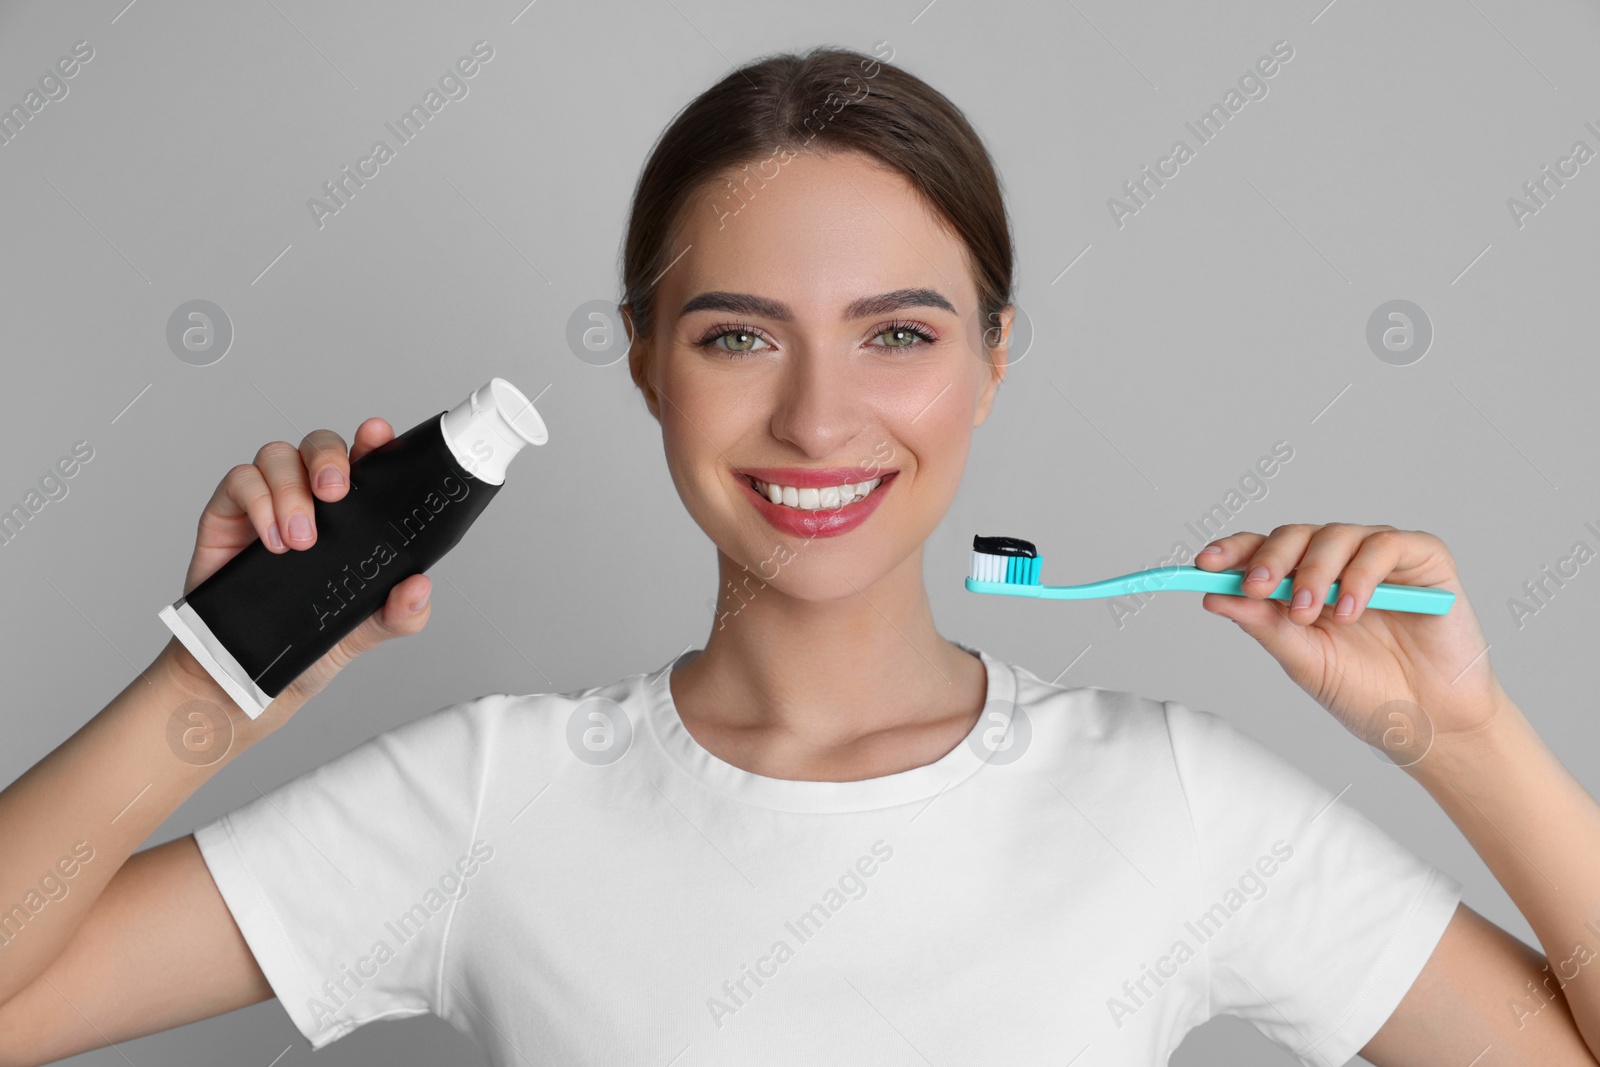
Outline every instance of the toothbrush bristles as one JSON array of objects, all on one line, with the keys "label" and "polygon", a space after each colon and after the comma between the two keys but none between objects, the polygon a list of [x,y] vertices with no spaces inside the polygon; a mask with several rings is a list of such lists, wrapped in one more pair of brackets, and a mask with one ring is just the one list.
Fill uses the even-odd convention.
[{"label": "toothbrush bristles", "polygon": [[979,536],[973,539],[970,573],[972,580],[998,583],[1035,585],[1040,584],[1040,564],[1035,545],[1027,540],[1006,536]]},{"label": "toothbrush bristles", "polygon": [[971,554],[970,577],[977,581],[1035,585],[1040,584],[1040,559],[1036,556],[1001,555],[972,550]]}]

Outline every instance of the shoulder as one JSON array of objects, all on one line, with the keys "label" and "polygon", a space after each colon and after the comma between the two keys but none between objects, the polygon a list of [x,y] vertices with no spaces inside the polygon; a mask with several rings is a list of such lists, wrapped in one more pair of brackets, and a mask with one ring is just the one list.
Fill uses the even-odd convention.
[{"label": "shoulder", "polygon": [[567,752],[569,736],[599,726],[626,734],[643,727],[654,672],[640,672],[603,684],[566,690],[525,693],[496,692],[474,696],[431,712],[389,731],[395,742],[445,755],[471,750],[489,763],[510,759],[523,763]]},{"label": "shoulder", "polygon": [[1157,753],[1170,748],[1167,702],[1135,691],[1088,685],[1066,687],[1046,681],[1021,665],[1008,664],[1016,678],[1014,704],[1047,738],[1066,745],[1130,749],[1147,748]]},{"label": "shoulder", "polygon": [[[1013,734],[1026,746],[1021,757],[1012,757],[1012,765],[1044,786],[1068,794],[1076,804],[1081,800],[1127,809],[1123,815],[1161,822],[1187,824],[1186,799],[1174,751],[1166,701],[1135,691],[1089,685],[1065,687],[1044,680],[1026,668],[1012,664],[1015,677]],[[1140,797],[1138,804],[1127,804],[1130,797]]]},{"label": "shoulder", "polygon": [[1075,744],[1147,749],[1152,756],[1165,751],[1179,767],[1200,759],[1256,765],[1285,763],[1282,758],[1223,716],[1176,699],[1157,697],[1134,691],[1088,685],[1065,687],[1045,681],[1023,666],[1011,664],[1016,677],[1016,703],[1035,724],[1053,730],[1058,740]]},{"label": "shoulder", "polygon": [[1332,794],[1312,777],[1223,716],[1178,700],[1133,691],[1085,685],[1067,688],[1044,681],[1024,667],[1012,665],[1017,680],[1016,703],[1032,732],[1031,744],[1040,750],[1039,770],[1051,774],[1071,774],[1076,781],[1172,804],[1200,825],[1217,821],[1242,821],[1271,806],[1304,818],[1325,804]]}]

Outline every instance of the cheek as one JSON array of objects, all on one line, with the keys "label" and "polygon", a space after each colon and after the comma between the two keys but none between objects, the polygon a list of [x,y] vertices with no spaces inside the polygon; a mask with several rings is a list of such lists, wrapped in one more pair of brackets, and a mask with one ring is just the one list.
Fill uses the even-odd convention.
[{"label": "cheek", "polygon": [[665,440],[669,447],[693,448],[697,436],[695,426],[704,427],[707,407],[704,387],[681,369],[678,361],[673,359],[663,368],[656,382],[660,400],[660,411]]},{"label": "cheek", "polygon": [[747,437],[765,430],[782,399],[783,382],[779,371],[770,365],[745,368],[705,364],[697,354],[679,353],[675,365],[667,368],[660,381],[663,415],[671,414],[684,447],[714,452],[731,450]]},{"label": "cheek", "polygon": [[906,445],[915,452],[918,466],[917,480],[923,484],[930,506],[943,507],[955,493],[964,472],[969,453],[973,429],[969,410],[954,403],[935,420],[933,409],[907,429]]},{"label": "cheek", "polygon": [[680,487],[716,476],[716,469],[727,464],[724,457],[736,454],[738,443],[748,436],[759,405],[759,399],[752,390],[731,389],[734,383],[726,378],[697,373],[692,369],[671,369],[658,380],[663,446]]}]

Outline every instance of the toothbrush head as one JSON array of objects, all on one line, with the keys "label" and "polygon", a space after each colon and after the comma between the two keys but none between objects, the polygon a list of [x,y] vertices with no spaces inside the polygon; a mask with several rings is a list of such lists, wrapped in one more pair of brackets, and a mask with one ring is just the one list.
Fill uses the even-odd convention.
[{"label": "toothbrush head", "polygon": [[969,577],[975,581],[1039,586],[1040,582],[1040,559],[1033,543],[1019,538],[1003,536],[980,536],[974,536]]}]

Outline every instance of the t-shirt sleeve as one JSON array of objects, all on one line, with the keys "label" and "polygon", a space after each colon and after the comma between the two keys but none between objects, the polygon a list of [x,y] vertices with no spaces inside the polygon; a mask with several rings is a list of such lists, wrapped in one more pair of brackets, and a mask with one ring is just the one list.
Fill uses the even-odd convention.
[{"label": "t-shirt sleeve", "polygon": [[193,834],[215,883],[272,988],[299,1031],[318,1049],[370,1021],[439,1011],[445,949],[455,909],[487,852],[475,838],[498,695],[457,703],[390,730],[197,829]]},{"label": "t-shirt sleeve", "polygon": [[1240,1016],[1310,1067],[1337,1067],[1355,1056],[1388,1019],[1429,958],[1460,902],[1461,883],[1407,850],[1338,795],[1217,715],[1164,701],[1173,752],[1193,823],[1199,865],[1188,930],[1210,960],[1209,1013]]}]

